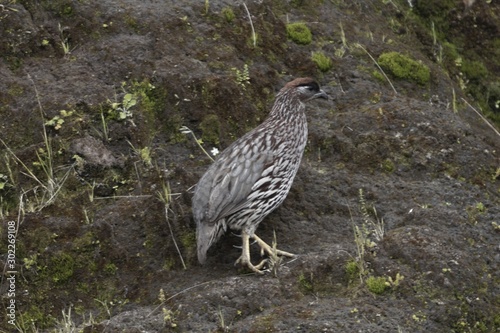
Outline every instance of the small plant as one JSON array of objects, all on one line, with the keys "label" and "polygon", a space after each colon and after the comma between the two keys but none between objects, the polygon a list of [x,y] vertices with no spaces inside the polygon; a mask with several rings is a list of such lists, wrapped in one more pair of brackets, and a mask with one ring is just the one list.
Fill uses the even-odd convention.
[{"label": "small plant", "polygon": [[9,184],[8,178],[7,175],[1,174],[0,172],[0,190],[6,189]]},{"label": "small plant", "polygon": [[[153,101],[151,101],[150,94],[156,88],[152,84],[146,81],[140,82],[133,82],[128,86],[126,82],[122,82],[121,89],[124,94],[121,101],[117,101],[117,97],[115,97],[115,102],[108,101],[110,108],[107,112],[110,118],[120,121],[127,120],[135,127],[135,125],[132,119],[133,115],[132,109],[140,102],[144,111],[153,111],[155,106]],[[103,131],[107,137],[107,131],[106,116],[105,118],[102,111],[101,113],[101,117],[103,121]]]},{"label": "small plant", "polygon": [[[370,270],[366,267],[365,258],[367,251],[375,252],[377,244],[370,238],[372,237],[378,241],[382,240],[384,233],[384,224],[383,219],[379,219],[374,207],[369,207],[364,198],[362,189],[359,190],[360,210],[363,217],[363,222],[361,225],[357,225],[352,217],[351,219],[356,249],[356,257],[353,258],[346,264],[345,269],[350,280],[356,275],[358,276],[362,284],[365,278]],[[373,214],[375,219],[374,221],[371,214]]]},{"label": "small plant", "polygon": [[228,332],[230,327],[226,326],[225,322],[224,315],[221,308],[219,307],[217,312],[217,316],[219,320],[219,327],[222,332]]},{"label": "small plant", "polygon": [[205,0],[205,15],[208,15],[209,10],[210,6],[210,4],[209,0]]},{"label": "small plant", "polygon": [[118,269],[118,267],[112,263],[107,263],[104,268],[104,272],[109,275],[115,275]]},{"label": "small plant", "polygon": [[379,218],[376,209],[373,205],[369,207],[364,197],[362,188],[361,190],[360,188],[359,193],[360,209],[364,219],[364,225],[371,226],[372,230],[370,233],[374,235],[374,237],[377,241],[381,241],[383,239],[385,232],[384,223],[383,219]]},{"label": "small plant", "polygon": [[353,281],[354,280],[360,276],[360,267],[358,262],[354,259],[350,259],[344,266],[346,274],[347,274],[349,281]]},{"label": "small plant", "polygon": [[310,44],[312,41],[312,34],[310,30],[305,23],[298,22],[296,23],[291,23],[287,24],[286,28],[288,37],[289,38],[297,44],[306,45]]},{"label": "small plant", "polygon": [[236,77],[235,79],[237,84],[244,90],[246,89],[246,85],[250,85],[250,80],[248,64],[244,64],[242,72],[237,68],[234,67],[230,69],[234,72],[234,73]]},{"label": "small plant", "polygon": [[305,273],[301,273],[298,278],[299,290],[300,288],[303,292],[307,292],[309,293],[313,291],[312,276],[312,272],[311,275],[311,279],[306,278],[304,274]]},{"label": "small plant", "polygon": [[498,231],[500,231],[500,225],[497,223],[493,221],[492,223],[491,221],[491,224],[493,228],[493,230]]},{"label": "small plant", "polygon": [[74,48],[72,49],[70,48],[69,39],[69,38],[66,31],[70,28],[66,27],[62,27],[60,23],[59,22],[58,27],[60,40],[60,44],[63,51],[63,53],[65,57],[70,55],[72,50],[74,50]]},{"label": "small plant", "polygon": [[365,276],[367,275],[368,269],[366,266],[365,259],[366,250],[374,247],[376,244],[371,241],[368,237],[369,232],[364,225],[361,228],[353,223],[353,227],[355,243],[356,247],[356,257],[353,261],[357,266],[357,271],[361,282],[363,282]]},{"label": "small plant", "polygon": [[408,56],[402,54],[398,52],[388,52],[380,55],[378,59],[378,62],[380,66],[391,73],[396,77],[402,79],[413,81],[419,84],[424,85],[429,82],[430,78],[430,71],[428,67],[421,62],[412,59]]},{"label": "small plant", "polygon": [[[54,161],[55,153],[53,149],[51,140],[47,133],[46,123],[42,123],[43,146],[35,151],[37,159],[30,167],[23,162],[0,137],[0,141],[16,163],[20,165],[24,171],[23,173],[36,183],[34,187],[23,192],[20,197],[20,207],[31,212],[39,211],[53,203],[60,192],[64,183],[70,175],[73,165],[67,168],[67,171],[61,176],[54,166]],[[32,82],[41,118],[44,119],[44,113],[40,101],[38,91],[34,82],[29,74],[28,79]],[[36,169],[41,170],[43,177],[37,175]]]},{"label": "small plant", "polygon": [[395,288],[399,286],[402,280],[403,282],[404,278],[405,277],[398,272],[393,280],[391,276],[387,277],[386,285],[392,288]]},{"label": "small plant", "polygon": [[341,36],[342,46],[346,49],[348,49],[349,48],[347,43],[347,39],[345,33],[342,23],[339,23],[339,25]]},{"label": "small plant", "polygon": [[72,307],[70,306],[66,312],[63,308],[62,313],[62,319],[58,321],[56,330],[51,331],[55,333],[60,333],[77,332],[77,326],[75,322],[72,319],[71,311]]},{"label": "small plant", "polygon": [[36,270],[38,268],[37,265],[38,254],[34,253],[36,254],[31,254],[29,257],[25,258],[23,258],[24,268],[28,270],[29,270],[32,268]]},{"label": "small plant", "polygon": [[[163,319],[166,326],[170,327],[175,329],[177,326],[176,320],[176,316],[177,314],[173,311],[163,306],[162,307]],[[164,289],[160,289],[159,295],[158,297],[159,301],[163,304],[166,300],[165,294],[163,290]]]},{"label": "small plant", "polygon": [[53,118],[45,122],[45,125],[48,126],[52,127],[56,130],[59,130],[65,122],[65,118],[70,117],[75,112],[73,111],[60,110],[59,115],[54,116]]},{"label": "small plant", "polygon": [[486,212],[486,209],[483,203],[479,202],[472,206],[468,206],[467,205],[466,210],[469,220],[469,222],[475,225],[478,221],[477,219],[478,217]]},{"label": "small plant", "polygon": [[142,148],[138,148],[134,147],[132,143],[129,141],[127,141],[131,147],[135,155],[139,156],[141,160],[146,166],[151,167],[152,165],[151,148],[147,146]]},{"label": "small plant", "polygon": [[235,19],[235,15],[233,10],[229,7],[224,7],[221,12],[221,13],[227,22],[230,23]]},{"label": "small plant", "polygon": [[164,204],[164,211],[166,222],[170,232],[172,239],[174,245],[177,251],[183,267],[184,269],[188,269],[186,265],[181,252],[178,246],[170,221],[169,215],[172,211],[170,207],[172,199],[172,195],[169,183],[162,183],[162,191],[158,191],[157,194],[158,199]]},{"label": "small plant", "polygon": [[500,167],[498,167],[495,171],[492,176],[492,180],[494,181],[499,178],[500,178]]},{"label": "small plant", "polygon": [[329,71],[333,66],[331,58],[326,55],[321,51],[317,51],[319,52],[313,52],[311,58],[313,62],[315,62],[320,71],[325,72]]},{"label": "small plant", "polygon": [[427,316],[420,311],[416,312],[418,313],[412,315],[412,318],[415,322],[422,323],[426,322],[427,318]]},{"label": "small plant", "polygon": [[386,282],[386,278],[384,277],[377,277],[371,276],[366,279],[366,285],[369,291],[375,294],[381,294],[385,291],[387,287]]},{"label": "small plant", "polygon": [[131,119],[133,116],[131,109],[131,108],[137,104],[137,96],[134,96],[136,95],[130,93],[126,93],[123,98],[121,102],[117,102],[111,103],[111,112],[112,114],[116,114],[117,119],[120,120]]}]

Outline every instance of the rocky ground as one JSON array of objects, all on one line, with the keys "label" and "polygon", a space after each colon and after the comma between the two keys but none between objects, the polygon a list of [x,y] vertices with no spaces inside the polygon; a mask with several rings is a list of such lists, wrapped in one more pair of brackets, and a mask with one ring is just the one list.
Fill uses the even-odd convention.
[{"label": "rocky ground", "polygon": [[[238,3],[223,0],[199,1],[23,1],[9,0],[0,5],[0,114],[1,118],[0,177],[1,259],[4,265],[0,330],[7,332],[500,332],[500,139],[498,134],[500,93],[500,2],[479,0],[466,8],[462,1],[291,0]],[[276,92],[290,79],[302,76],[315,77],[332,99],[311,102],[308,107],[309,141],[302,164],[287,201],[261,224],[257,233],[269,243],[275,238],[279,248],[299,254],[296,259],[273,262],[264,276],[253,275],[232,265],[240,254],[238,237],[229,233],[210,251],[207,266],[199,266],[196,259],[195,228],[190,211],[191,190],[210,163],[192,134],[207,151],[223,148],[265,119]],[[15,236],[15,296],[10,295],[8,231],[13,222],[18,230]],[[290,23],[304,23],[307,31],[291,31]],[[14,322],[7,307],[13,299],[16,305]]]}]

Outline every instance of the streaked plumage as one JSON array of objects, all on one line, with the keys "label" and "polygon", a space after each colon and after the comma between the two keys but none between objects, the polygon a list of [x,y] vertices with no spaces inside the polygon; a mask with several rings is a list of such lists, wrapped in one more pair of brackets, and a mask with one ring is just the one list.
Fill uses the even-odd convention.
[{"label": "streaked plumage", "polygon": [[[270,247],[255,235],[256,228],[263,219],[283,202],[289,191],[298,170],[307,139],[307,123],[304,103],[316,98],[328,98],[315,81],[309,78],[300,78],[287,83],[276,96],[274,105],[267,119],[260,125],[236,141],[223,151],[202,177],[196,186],[193,201],[193,214],[197,227],[198,260],[203,264],[206,260],[206,254],[211,245],[216,242],[228,227],[233,230],[240,231],[243,239],[243,253],[237,262],[259,273],[265,262],[255,266],[251,264],[249,252],[249,238],[256,240],[264,251],[269,253]],[[279,255],[294,256],[288,252],[278,251]]]}]

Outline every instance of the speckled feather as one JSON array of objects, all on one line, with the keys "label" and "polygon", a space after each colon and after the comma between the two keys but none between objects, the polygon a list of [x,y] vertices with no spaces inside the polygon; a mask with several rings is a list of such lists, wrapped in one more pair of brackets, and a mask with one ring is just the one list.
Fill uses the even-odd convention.
[{"label": "speckled feather", "polygon": [[283,202],[290,189],[298,169],[307,139],[307,125],[304,102],[319,97],[326,97],[316,82],[308,78],[301,78],[290,82],[278,93],[273,107],[268,118],[260,125],[236,141],[223,151],[198,182],[193,199],[193,215],[197,225],[198,258],[201,263],[205,262],[207,249],[225,232],[228,227],[234,230],[244,230],[252,235],[262,219]]}]

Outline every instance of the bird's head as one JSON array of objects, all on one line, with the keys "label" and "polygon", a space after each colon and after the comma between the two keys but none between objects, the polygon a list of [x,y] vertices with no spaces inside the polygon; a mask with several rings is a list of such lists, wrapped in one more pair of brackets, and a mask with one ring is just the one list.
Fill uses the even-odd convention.
[{"label": "bird's head", "polygon": [[311,78],[298,78],[290,82],[285,85],[284,89],[293,90],[298,96],[301,101],[306,102],[318,98],[328,99],[328,95],[324,91],[320,89],[319,85],[316,81]]}]

